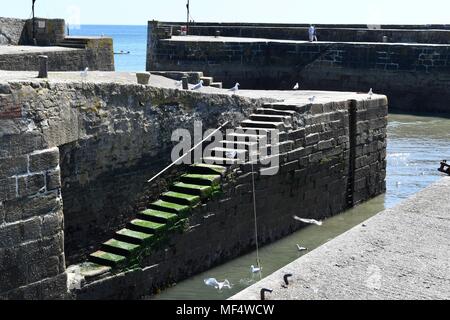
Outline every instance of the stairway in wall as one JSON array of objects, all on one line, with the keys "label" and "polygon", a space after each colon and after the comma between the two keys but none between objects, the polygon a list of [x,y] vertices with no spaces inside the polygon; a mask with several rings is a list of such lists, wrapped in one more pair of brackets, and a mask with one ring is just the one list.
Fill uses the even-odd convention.
[{"label": "stairway in wall", "polygon": [[[147,209],[138,213],[137,218],[129,222],[125,228],[115,233],[114,237],[102,244],[100,250],[90,255],[89,260],[97,264],[114,268],[124,268],[138,264],[140,257],[148,255],[166,240],[174,232],[182,232],[190,215],[200,205],[206,203],[220,193],[222,183],[229,166],[239,164],[241,160],[249,161],[249,151],[269,134],[279,133],[279,147],[293,142],[286,139],[287,133],[295,127],[293,119],[295,106],[290,107],[285,105],[269,104],[260,108],[240,125],[237,129],[242,131],[228,135],[225,140],[220,142],[221,146],[213,149],[210,157],[203,160],[207,163],[216,163],[221,165],[203,164],[196,164],[189,166],[187,174],[181,176],[179,182],[175,183],[170,187],[168,192],[162,194],[159,200],[149,204]],[[273,146],[269,146],[269,156],[271,152]],[[252,130],[246,133],[245,130]]]},{"label": "stairway in wall", "polygon": [[59,46],[73,48],[85,49],[87,45],[88,41],[88,39],[87,38],[83,38],[73,37],[67,36],[61,41],[57,44]]}]

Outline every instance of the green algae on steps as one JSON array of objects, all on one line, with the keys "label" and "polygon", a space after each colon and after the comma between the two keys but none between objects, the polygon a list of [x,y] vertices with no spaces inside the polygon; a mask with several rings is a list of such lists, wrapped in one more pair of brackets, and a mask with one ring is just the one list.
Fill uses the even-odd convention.
[{"label": "green algae on steps", "polygon": [[131,221],[128,226],[129,228],[135,231],[153,234],[158,236],[162,233],[167,230],[167,225],[143,220],[139,219],[134,219],[136,220]]},{"label": "green algae on steps", "polygon": [[201,199],[206,199],[210,197],[214,189],[210,186],[198,185],[194,184],[190,184],[182,182],[178,182],[180,183],[175,183],[171,188],[172,191],[185,193],[192,194],[199,196],[200,196]]},{"label": "green algae on steps", "polygon": [[139,212],[137,218],[129,223],[126,228],[117,232],[114,238],[102,244],[102,251],[98,251],[90,255],[90,260],[99,266],[107,266],[118,272],[127,268],[139,267],[143,258],[150,255],[156,250],[169,243],[171,234],[178,232],[182,233],[186,231],[189,224],[188,216],[193,208],[197,207],[203,200],[208,200],[221,194],[220,181],[228,169],[223,166],[201,164],[189,167],[191,174],[184,175],[181,179],[189,179],[200,182],[199,184],[193,183],[179,182],[171,186],[170,191],[163,194],[162,199],[150,204],[149,209]]},{"label": "green algae on steps", "polygon": [[192,173],[196,173],[200,171],[205,171],[200,174],[218,174],[222,176],[224,176],[227,170],[227,168],[223,166],[210,164],[195,164],[190,167],[190,169]]},{"label": "green algae on steps", "polygon": [[219,175],[196,174],[186,174],[181,177],[181,181],[186,183],[190,183],[210,186],[215,187],[219,185],[221,180],[221,176]]},{"label": "green algae on steps", "polygon": [[155,210],[151,209],[146,209],[148,210],[143,211],[138,214],[138,217],[142,219],[143,220],[147,220],[159,223],[167,224],[168,225],[172,225],[176,223],[179,219],[178,215],[172,213]]},{"label": "green algae on steps", "polygon": [[95,263],[102,265],[105,265],[114,268],[120,268],[125,266],[126,262],[126,257],[107,252],[102,251],[98,251],[90,255],[90,259]]},{"label": "green algae on steps", "polygon": [[185,205],[181,205],[161,200],[158,200],[150,205],[150,207],[156,210],[165,211],[169,212],[174,213],[180,216],[184,216],[188,214],[189,213],[191,209],[190,207]]},{"label": "green algae on steps", "polygon": [[199,196],[195,196],[187,194],[171,191],[164,193],[162,196],[163,199],[169,202],[173,202],[184,205],[189,205],[187,206],[193,207],[199,204],[201,200]]},{"label": "green algae on steps", "polygon": [[125,228],[117,232],[115,236],[118,240],[140,245],[147,245],[151,243],[154,238],[154,235],[135,231],[131,230]]},{"label": "green algae on steps", "polygon": [[135,256],[139,250],[141,246],[139,245],[129,243],[114,239],[112,239],[102,244],[102,248],[104,251],[111,252],[115,254],[124,256],[128,258],[131,257]]}]

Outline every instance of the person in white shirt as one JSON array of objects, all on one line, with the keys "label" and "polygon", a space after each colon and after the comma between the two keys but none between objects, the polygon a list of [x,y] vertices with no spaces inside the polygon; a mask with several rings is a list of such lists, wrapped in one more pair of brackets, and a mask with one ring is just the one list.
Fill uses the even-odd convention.
[{"label": "person in white shirt", "polygon": [[309,41],[311,42],[315,41],[318,41],[316,34],[316,30],[314,26],[312,25],[310,25],[308,33],[309,33]]}]

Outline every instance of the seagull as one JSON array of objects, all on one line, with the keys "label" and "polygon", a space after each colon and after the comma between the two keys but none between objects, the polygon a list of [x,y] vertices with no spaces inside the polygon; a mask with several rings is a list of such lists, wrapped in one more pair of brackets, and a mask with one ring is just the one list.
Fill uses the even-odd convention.
[{"label": "seagull", "polygon": [[203,80],[199,80],[201,81],[191,89],[194,90],[198,90],[203,88],[203,82],[204,84]]},{"label": "seagull", "polygon": [[293,90],[299,90],[300,86],[298,82],[297,82],[295,86],[294,85]]},{"label": "seagull", "polygon": [[251,273],[256,274],[256,273],[260,273],[262,270],[263,269],[259,267],[255,267],[253,264],[251,267]]},{"label": "seagull", "polygon": [[181,88],[182,86],[182,80],[178,81],[177,82],[176,80],[175,85],[177,88]]},{"label": "seagull", "polygon": [[322,226],[323,224],[323,222],[312,219],[307,219],[299,218],[298,216],[294,216],[293,218],[298,221],[302,222],[306,224],[314,224],[318,226]]},{"label": "seagull", "polygon": [[315,101],[316,97],[317,96],[311,96],[313,97],[309,97],[308,100],[312,103]]},{"label": "seagull", "polygon": [[230,159],[235,159],[237,154],[237,151],[233,150],[234,151],[230,151],[226,152],[226,157]]},{"label": "seagull", "polygon": [[373,89],[371,88],[368,94],[369,95],[369,99],[372,99],[372,97],[374,93],[373,94]]},{"label": "seagull", "polygon": [[301,247],[298,243],[297,245],[298,251],[302,252],[303,251],[307,251],[308,249],[304,247]]},{"label": "seagull", "polygon": [[228,90],[229,91],[233,92],[235,93],[239,91],[239,88],[240,84],[238,83],[236,83],[234,87]]},{"label": "seagull", "polygon": [[86,79],[88,75],[89,68],[87,66],[84,71],[81,72],[80,76],[84,79]]},{"label": "seagull", "polygon": [[216,281],[218,280],[214,278],[210,278],[204,280],[205,285],[212,287],[213,287],[216,289],[221,290],[224,288],[226,288],[231,289],[231,285],[229,281],[228,280],[224,280],[223,282]]}]

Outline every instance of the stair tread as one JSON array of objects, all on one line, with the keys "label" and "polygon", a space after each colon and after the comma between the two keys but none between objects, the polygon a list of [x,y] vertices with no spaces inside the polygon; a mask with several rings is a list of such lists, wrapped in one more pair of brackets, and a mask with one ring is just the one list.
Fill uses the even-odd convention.
[{"label": "stair tread", "polygon": [[164,224],[153,222],[148,221],[139,219],[135,219],[130,222],[131,225],[134,225],[142,227],[153,230],[159,230],[165,227],[166,225]]},{"label": "stair tread", "polygon": [[203,180],[208,181],[214,183],[219,183],[221,179],[221,176],[219,175],[198,174],[197,174],[186,174],[182,176],[182,180],[184,178],[198,180]]},{"label": "stair tread", "polygon": [[190,206],[194,206],[198,204],[201,200],[199,196],[178,192],[172,191],[170,191],[163,194],[162,195],[162,199],[168,202],[173,202],[177,203],[181,202],[181,204],[185,204]]},{"label": "stair tread", "polygon": [[212,188],[209,186],[199,185],[186,183],[180,182],[173,185],[184,188],[197,190],[206,191]]},{"label": "stair tread", "polygon": [[98,260],[103,261],[107,263],[106,265],[115,266],[122,263],[126,261],[126,257],[119,255],[100,250],[96,252],[95,252],[90,255],[91,258],[94,258],[97,263],[99,263]]},{"label": "stair tread", "polygon": [[106,253],[107,248],[110,248],[122,250],[131,254],[141,247],[138,245],[118,240],[114,239],[111,239],[101,245],[105,248],[103,249]]},{"label": "stair tread", "polygon": [[189,207],[185,205],[182,205],[166,201],[160,200],[159,200],[151,204],[154,205],[166,208],[171,209],[178,211],[183,211],[189,209]]},{"label": "stair tread", "polygon": [[225,174],[225,173],[227,170],[228,169],[224,167],[219,165],[207,164],[202,163],[200,164],[195,164],[191,166],[194,168],[202,168],[209,169],[215,172],[216,172],[221,175]]},{"label": "stair tread", "polygon": [[216,151],[229,152],[246,153],[247,151],[248,150],[233,148],[220,147],[216,147],[212,149],[212,151]]},{"label": "stair tread", "polygon": [[170,220],[173,220],[178,218],[179,217],[175,214],[167,212],[152,209],[148,209],[138,213],[145,216],[154,217]]},{"label": "stair tread", "polygon": [[153,236],[153,235],[131,230],[125,228],[121,230],[116,233],[117,235],[126,237],[138,240],[138,241],[142,241],[144,242],[154,237]]}]

